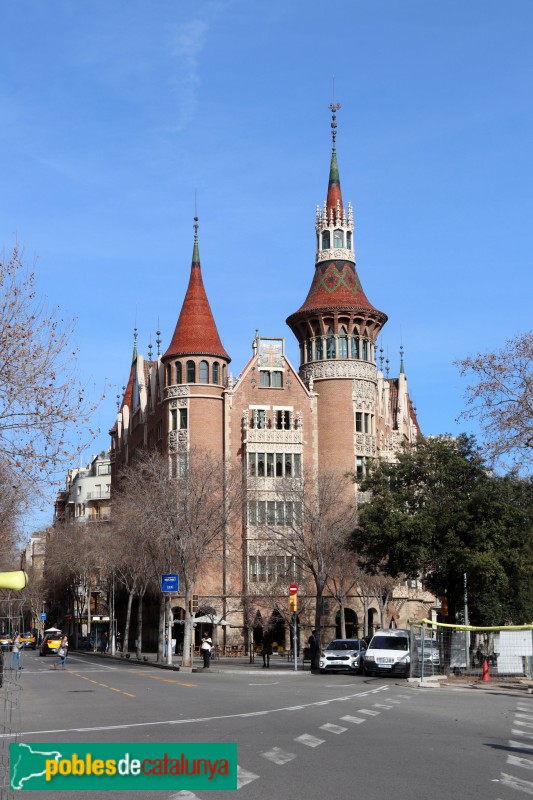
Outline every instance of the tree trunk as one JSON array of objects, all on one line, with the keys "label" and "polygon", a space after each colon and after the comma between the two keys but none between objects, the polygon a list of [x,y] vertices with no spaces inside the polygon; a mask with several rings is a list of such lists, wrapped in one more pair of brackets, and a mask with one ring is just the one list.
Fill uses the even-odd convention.
[{"label": "tree trunk", "polygon": [[190,609],[191,592],[186,589],[185,603],[184,628],[184,637],[183,646],[182,665],[185,667],[192,667],[192,655],[191,651],[193,631],[193,620],[194,618],[189,609]]},{"label": "tree trunk", "polygon": [[142,657],[142,636],[143,614],[143,601],[144,593],[138,596],[137,623],[136,653],[136,657],[140,660]]},{"label": "tree trunk", "polygon": [[346,630],[345,607],[344,601],[345,600],[341,600],[339,613],[340,615],[340,625],[341,639],[347,639]]},{"label": "tree trunk", "polygon": [[157,662],[164,662],[164,645],[166,629],[166,610],[170,600],[170,597],[168,593],[162,593],[159,608],[159,624],[158,645]]},{"label": "tree trunk", "polygon": [[131,618],[131,612],[134,594],[134,590],[133,589],[128,592],[128,598],[126,618],[124,634],[123,645],[122,649],[124,654],[129,653],[129,634]]}]

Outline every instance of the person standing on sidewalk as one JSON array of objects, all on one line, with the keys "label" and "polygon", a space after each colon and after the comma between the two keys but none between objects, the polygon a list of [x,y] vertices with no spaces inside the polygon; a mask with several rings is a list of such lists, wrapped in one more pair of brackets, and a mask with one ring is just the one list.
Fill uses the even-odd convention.
[{"label": "person standing on sidewalk", "polygon": [[263,668],[270,668],[270,657],[273,653],[272,640],[270,633],[267,631],[264,635],[262,644],[262,648],[261,652],[263,659]]},{"label": "person standing on sidewalk", "polygon": [[316,630],[313,630],[308,640],[310,651],[311,666],[311,670],[318,669],[318,660],[320,649]]},{"label": "person standing on sidewalk", "polygon": [[21,660],[21,656],[20,652],[22,647],[21,642],[20,635],[18,631],[16,631],[13,641],[12,648],[12,655],[9,667],[11,671],[16,660],[17,664],[18,670],[22,670]]},{"label": "person standing on sidewalk", "polygon": [[203,663],[204,669],[210,668],[209,667],[210,658],[212,646],[212,642],[211,638],[205,635],[202,641],[201,649],[204,665]]}]

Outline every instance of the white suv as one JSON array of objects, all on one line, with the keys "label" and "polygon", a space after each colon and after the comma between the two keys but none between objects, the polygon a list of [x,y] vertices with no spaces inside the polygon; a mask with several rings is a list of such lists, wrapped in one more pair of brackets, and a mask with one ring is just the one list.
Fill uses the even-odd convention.
[{"label": "white suv", "polygon": [[393,674],[408,677],[410,670],[410,631],[403,629],[382,629],[375,633],[364,656],[364,671],[366,675],[379,674]]}]

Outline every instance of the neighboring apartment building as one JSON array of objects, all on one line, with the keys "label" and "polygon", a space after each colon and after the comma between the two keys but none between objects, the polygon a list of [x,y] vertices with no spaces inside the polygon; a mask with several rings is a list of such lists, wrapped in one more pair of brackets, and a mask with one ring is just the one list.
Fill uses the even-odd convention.
[{"label": "neighboring apartment building", "polygon": [[65,489],[59,492],[55,502],[54,522],[77,522],[81,523],[103,521],[109,519],[110,513],[111,481],[111,461],[108,454],[103,452],[94,456],[91,462],[84,468],[80,467],[68,470]]},{"label": "neighboring apartment building", "polygon": [[[315,215],[316,256],[314,274],[304,304],[286,320],[300,345],[300,365],[295,368],[286,357],[284,338],[255,335],[251,357],[234,381],[229,371],[230,357],[222,344],[205,291],[201,269],[196,218],[190,280],[173,336],[165,352],[146,361],[137,351],[136,338],[129,379],[111,436],[111,456],[114,482],[123,464],[130,463],[136,449],[157,446],[169,455],[169,463],[185,461],[189,448],[206,448],[239,471],[247,492],[241,521],[233,532],[218,580],[203,581],[199,597],[234,625],[228,635],[235,641],[242,635],[243,615],[237,610],[240,598],[252,592],[257,598],[258,620],[270,620],[270,599],[260,594],[282,561],[280,552],[266,552],[258,534],[262,513],[279,515],[280,525],[286,511],[279,499],[282,482],[322,468],[333,468],[362,478],[372,459],[392,459],[402,446],[414,444],[420,431],[409,393],[402,357],[399,375],[391,379],[378,351],[377,336],[388,318],[367,299],[356,269],[353,210],[342,199],[336,149],[336,107],[332,107],[332,147],[327,199]],[[426,616],[435,598],[406,584],[398,586],[388,610],[388,621],[401,627],[410,618]],[[362,636],[364,624],[362,603],[354,596],[347,601],[350,634]],[[324,627],[338,636],[337,605],[332,598],[324,604]],[[379,626],[378,605],[371,602],[366,612],[370,630]],[[280,619],[274,621],[276,640],[288,642],[288,629]],[[304,576],[303,593],[313,591]],[[178,597],[174,604],[178,611],[183,602]],[[312,613],[304,622],[312,626]]]}]

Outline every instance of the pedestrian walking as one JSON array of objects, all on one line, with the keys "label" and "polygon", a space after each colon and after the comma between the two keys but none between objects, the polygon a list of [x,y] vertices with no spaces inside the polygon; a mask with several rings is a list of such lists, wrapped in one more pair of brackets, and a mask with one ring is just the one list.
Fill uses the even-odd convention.
[{"label": "pedestrian walking", "polygon": [[263,637],[262,648],[261,652],[263,659],[263,668],[270,668],[270,657],[273,653],[272,640],[269,632],[266,632]]},{"label": "pedestrian walking", "polygon": [[201,646],[201,650],[203,658],[203,665],[205,669],[209,668],[210,657],[212,648],[212,641],[210,637],[206,635],[204,635]]},{"label": "pedestrian walking", "polygon": [[316,630],[313,630],[308,640],[310,650],[311,668],[312,670],[318,668],[318,664],[319,646],[318,639],[316,634]]},{"label": "pedestrian walking", "polygon": [[21,651],[22,647],[21,643],[20,634],[16,630],[12,645],[12,655],[9,667],[11,671],[15,662],[17,662],[18,671],[22,669],[21,660]]},{"label": "pedestrian walking", "polygon": [[68,651],[68,638],[65,634],[62,638],[60,646],[57,653],[58,657],[57,663],[54,663],[54,669],[60,668],[64,670],[67,669],[66,664],[67,657]]}]

